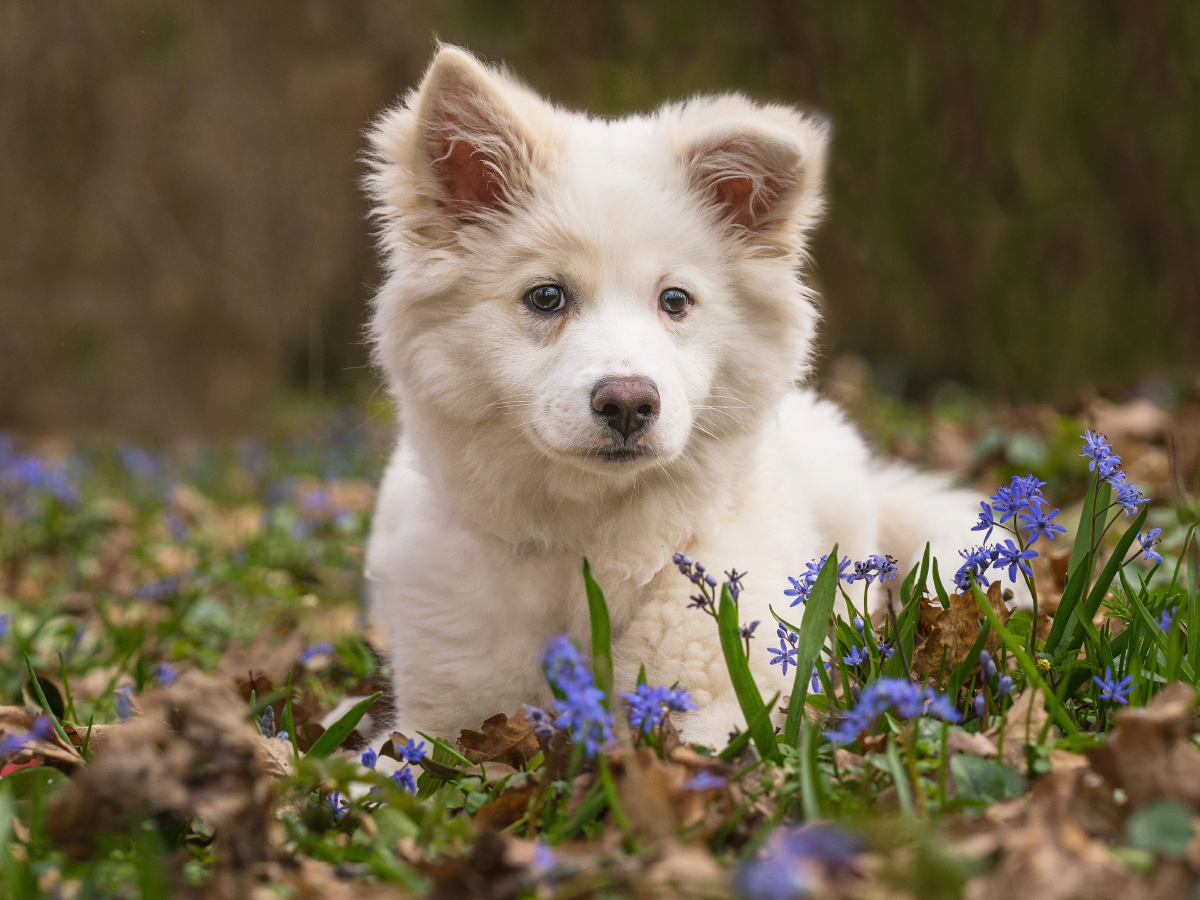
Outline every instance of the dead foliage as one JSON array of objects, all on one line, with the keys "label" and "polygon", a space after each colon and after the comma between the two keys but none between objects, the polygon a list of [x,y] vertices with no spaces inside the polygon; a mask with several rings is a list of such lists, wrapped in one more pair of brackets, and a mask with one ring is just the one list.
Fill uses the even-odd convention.
[{"label": "dead foliage", "polygon": [[[949,597],[950,608],[945,610],[937,601],[922,601],[921,619],[916,637],[917,642],[914,652],[913,671],[923,678],[928,675],[936,676],[942,666],[943,652],[945,656],[944,677],[964,661],[979,635],[982,615],[974,598],[952,593]],[[987,599],[1002,623],[1007,624],[1011,614],[1003,599],[1001,582],[995,580],[988,589]],[[993,654],[998,652],[1001,642],[999,634],[992,630],[988,636],[984,649]]]},{"label": "dead foliage", "polygon": [[143,697],[143,715],[117,726],[104,745],[55,800],[47,814],[48,829],[61,850],[73,859],[90,856],[99,833],[118,833],[147,817],[184,824],[199,816],[218,836],[217,880],[235,882],[275,855],[270,836],[275,792],[257,733],[246,721],[244,705],[228,682],[190,671],[165,690]]},{"label": "dead foliage", "polygon": [[540,752],[538,740],[534,734],[532,725],[520,712],[510,717],[502,712],[489,718],[482,723],[480,731],[463,729],[458,740],[458,745],[464,756],[475,763],[501,762],[518,770],[524,769],[530,760]]}]

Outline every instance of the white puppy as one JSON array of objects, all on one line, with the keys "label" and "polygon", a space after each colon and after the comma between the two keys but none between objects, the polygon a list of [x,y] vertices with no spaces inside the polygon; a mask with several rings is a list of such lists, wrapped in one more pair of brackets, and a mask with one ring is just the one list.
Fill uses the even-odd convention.
[{"label": "white puppy", "polygon": [[607,597],[613,622],[616,690],[631,690],[642,663],[652,684],[681,683],[700,706],[680,723],[687,739],[719,745],[742,720],[711,618],[687,606],[692,587],[670,562],[677,550],[720,570],[748,570],[739,618],[764,621],[750,651],[751,666],[763,692],[787,691],[793,677],[768,664],[774,629],[767,604],[786,615],[788,579],[837,544],[854,559],[890,553],[906,572],[930,540],[947,579],[961,564],[956,550],[969,545],[978,502],[935,479],[874,459],[838,410],[803,387],[819,315],[800,276],[809,232],[820,216],[829,126],[792,109],[727,94],[664,106],[653,114],[605,120],[557,108],[456,47],[440,49],[419,87],[374,126],[371,188],[388,277],[376,300],[372,329],[376,355],[399,411],[401,437],[383,481],[366,563],[375,618],[390,630],[400,728],[453,735],[493,714],[550,699],[536,658],[549,637],[567,631],[590,647],[581,565],[586,555]]}]

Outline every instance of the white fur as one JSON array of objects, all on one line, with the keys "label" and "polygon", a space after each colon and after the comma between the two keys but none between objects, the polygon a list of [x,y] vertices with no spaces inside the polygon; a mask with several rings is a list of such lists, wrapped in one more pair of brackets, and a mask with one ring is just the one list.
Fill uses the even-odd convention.
[{"label": "white fur", "polygon": [[[792,679],[766,663],[774,632],[768,603],[786,615],[786,580],[837,542],[845,555],[893,554],[906,572],[929,539],[947,577],[959,567],[958,549],[969,545],[977,500],[930,477],[875,460],[838,410],[802,387],[819,317],[801,277],[807,233],[819,216],[827,127],[790,109],[729,95],[666,106],[653,114],[608,121],[554,108],[505,75],[448,46],[437,54],[420,87],[375,125],[371,182],[388,278],[378,294],[372,327],[377,358],[399,410],[401,437],[383,481],[366,563],[375,617],[390,629],[400,729],[453,735],[495,713],[550,700],[536,659],[547,638],[566,631],[589,647],[581,564],[586,555],[611,607],[617,690],[630,690],[643,663],[651,683],[681,683],[701,707],[680,724],[686,739],[717,744],[742,724],[711,618],[686,607],[691,587],[669,560],[679,550],[719,570],[749,570],[739,612],[743,621],[763,620],[749,658],[763,692],[787,691]],[[596,380],[613,374],[653,378],[661,395],[661,413],[641,438],[642,457],[612,463],[594,455],[612,438],[590,408]],[[552,280],[572,288],[572,306],[561,318],[533,312],[522,298],[531,287]],[[686,289],[696,303],[681,321],[659,312],[657,297],[666,286]]]}]

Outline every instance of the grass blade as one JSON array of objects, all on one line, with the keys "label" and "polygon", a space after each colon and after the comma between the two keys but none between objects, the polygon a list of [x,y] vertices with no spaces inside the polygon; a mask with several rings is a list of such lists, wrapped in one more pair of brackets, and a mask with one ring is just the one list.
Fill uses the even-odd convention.
[{"label": "grass blade", "polygon": [[640,853],[640,844],[629,820],[622,809],[615,784],[606,759],[602,754],[599,758],[600,775],[603,788],[603,793],[613,819],[624,839],[627,851],[631,853]]},{"label": "grass blade", "polygon": [[377,692],[365,698],[349,710],[327,730],[322,734],[306,753],[306,757],[321,758],[327,757],[334,752],[354,729],[372,704],[381,696],[383,692]]},{"label": "grass blade", "polygon": [[946,609],[950,608],[949,596],[941,580],[938,568],[938,562],[935,558],[932,562],[932,575],[936,593],[943,608]]},{"label": "grass blade", "polygon": [[797,746],[810,675],[823,647],[836,597],[838,560],[838,547],[836,544],[821,569],[806,603],[798,635],[795,676],[782,740],[789,746]]},{"label": "grass blade", "polygon": [[1200,657],[1200,547],[1194,539],[1183,549],[1187,555],[1187,630],[1188,659],[1194,670]]},{"label": "grass blade", "polygon": [[[1094,510],[1103,510],[1110,504],[1111,488],[1107,481],[1092,480],[1082,510],[1068,566],[1068,576],[1074,573],[1081,564],[1085,562],[1092,542],[1103,530],[1103,522],[1097,523],[1093,529]],[[1085,577],[1085,581],[1091,577],[1089,571]]]},{"label": "grass blade", "polygon": [[42,707],[49,718],[57,734],[68,748],[74,747],[61,724],[50,708],[27,653],[25,659],[30,677],[37,696]]},{"label": "grass blade", "polygon": [[588,605],[591,630],[593,672],[596,684],[604,693],[603,704],[606,710],[610,710],[614,676],[611,646],[611,624],[607,605],[602,591],[592,575],[589,561],[585,558],[583,562],[583,573]]},{"label": "grass blade", "polygon": [[744,717],[748,724],[747,730],[751,735],[761,757],[777,762],[781,760],[775,733],[769,718],[760,714],[766,708],[749,668],[743,647],[737,617],[737,607],[726,583],[722,587],[718,613],[718,628],[720,641],[731,680]]},{"label": "grass blade", "polygon": [[1004,643],[1017,660],[1027,679],[1027,684],[1041,691],[1045,697],[1053,717],[1069,736],[1078,733],[1072,720],[1058,699],[1041,677],[1034,662],[1026,653],[1020,640],[1009,632],[1000,621],[986,596],[972,577],[971,581],[972,591],[977,604],[987,619],[991,627],[996,630]]},{"label": "grass blade", "polygon": [[801,798],[804,817],[809,821],[819,820],[822,816],[819,800],[816,790],[816,782],[814,771],[816,767],[814,734],[817,726],[812,722],[805,722],[799,749],[799,757],[801,784]]},{"label": "grass blade", "polygon": [[[1157,622],[1142,602],[1121,571],[1120,578],[1129,601],[1149,635],[1164,655],[1165,659],[1170,660],[1170,649],[1168,643],[1168,634],[1162,631]],[[1195,684],[1195,674],[1192,666],[1189,661],[1179,660],[1184,678],[1191,684]]]},{"label": "grass blade", "polygon": [[889,769],[894,781],[902,817],[910,821],[915,820],[913,800],[908,777],[901,759],[895,735],[889,735],[888,740],[886,754]]},{"label": "grass blade", "polygon": [[[751,732],[749,728],[740,733],[717,755],[721,759],[727,761],[732,760],[746,747],[751,737]],[[771,711],[780,698],[781,694],[777,692],[765,706],[751,725],[757,725],[760,720],[767,720]]]},{"label": "grass blade", "polygon": [[75,707],[67,673],[63,653],[58,654],[60,662],[60,678],[63,684],[65,698],[64,713],[64,718],[69,717],[69,721],[73,723],[78,723],[78,714]]}]

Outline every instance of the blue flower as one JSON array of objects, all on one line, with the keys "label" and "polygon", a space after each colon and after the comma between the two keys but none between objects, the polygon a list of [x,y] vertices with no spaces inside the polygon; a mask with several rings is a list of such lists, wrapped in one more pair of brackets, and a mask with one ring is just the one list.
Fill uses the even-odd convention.
[{"label": "blue flower", "polygon": [[788,579],[792,587],[784,590],[784,596],[795,598],[790,605],[793,607],[801,603],[805,603],[810,595],[812,588],[812,584],[805,575],[798,579],[788,575]]},{"label": "blue flower", "polygon": [[178,577],[169,577],[135,587],[133,595],[136,599],[148,602],[158,602],[169,598],[178,594],[184,582]]},{"label": "blue flower", "polygon": [[750,640],[753,636],[755,630],[760,623],[760,620],[755,620],[747,625],[743,625],[740,630],[740,634],[743,640]]},{"label": "blue flower", "polygon": [[10,629],[11,614],[7,613],[0,615],[0,639],[6,637]]},{"label": "blue flower", "polygon": [[979,655],[979,662],[985,678],[989,680],[997,675],[997,669],[990,653],[986,650],[982,650]]},{"label": "blue flower", "polygon": [[1164,632],[1169,632],[1171,628],[1179,606],[1174,606],[1169,610],[1162,610],[1156,622]]},{"label": "blue flower", "polygon": [[1143,561],[1148,561],[1152,560],[1157,563],[1163,563],[1163,558],[1159,552],[1154,549],[1156,545],[1160,542],[1161,528],[1152,528],[1143,536],[1140,532],[1137,536],[1140,545],[1140,549],[1143,554]]},{"label": "blue flower", "polygon": [[1110,701],[1114,701],[1122,705],[1128,705],[1128,696],[1135,688],[1133,684],[1133,676],[1127,676],[1119,682],[1114,682],[1111,667],[1106,667],[1104,678],[1093,676],[1094,680],[1101,690],[1101,698]]},{"label": "blue flower", "polygon": [[367,768],[374,769],[378,761],[378,753],[372,748],[368,747],[361,755],[361,764]]},{"label": "blue flower", "polygon": [[891,658],[896,650],[886,642],[881,642],[878,646],[878,651],[881,658],[886,660]]},{"label": "blue flower", "polygon": [[1034,532],[1029,541],[1032,543],[1042,536],[1053,541],[1055,533],[1065,533],[1066,529],[1062,526],[1051,521],[1059,512],[1059,508],[1047,513],[1040,506],[1035,509],[1018,517],[1024,524],[1020,526],[1023,530]]},{"label": "blue flower", "polygon": [[682,689],[665,689],[664,701],[669,711],[676,712],[683,712],[699,708],[693,703],[690,693]]},{"label": "blue flower", "polygon": [[853,646],[848,654],[843,657],[843,661],[847,664],[853,666],[857,666],[869,661],[869,655],[864,648]]},{"label": "blue flower", "polygon": [[738,893],[749,900],[801,900],[810,896],[811,882],[827,883],[829,879],[820,872],[821,868],[842,872],[848,870],[858,850],[858,842],[854,836],[836,826],[813,824],[801,828],[782,826],[773,833],[756,856],[742,867],[738,875]]},{"label": "blue flower", "polygon": [[524,710],[526,719],[533,727],[533,734],[540,739],[548,740],[552,738],[554,732],[553,717],[538,707],[525,706]]},{"label": "blue flower", "polygon": [[785,640],[793,646],[796,646],[798,639],[798,635],[786,628],[783,624],[779,624],[777,628],[777,635],[781,640]]},{"label": "blue flower", "polygon": [[132,714],[132,685],[126,684],[121,686],[114,691],[114,704],[119,718],[123,720],[130,718]]},{"label": "blue flower", "polygon": [[344,817],[349,808],[349,803],[343,799],[338,791],[333,791],[328,796],[328,801],[332,811],[333,818],[338,821]]},{"label": "blue flower", "polygon": [[1001,515],[999,522],[1003,523],[1030,505],[1028,499],[1012,489],[1002,486],[991,499],[993,512]]},{"label": "blue flower", "polygon": [[703,791],[713,789],[724,789],[727,785],[726,779],[702,769],[680,786],[683,791]]},{"label": "blue flower", "polygon": [[28,731],[23,733],[10,732],[0,739],[0,758],[12,753],[25,749],[30,742],[45,740],[51,734],[52,726],[48,716],[43,715],[35,719]]},{"label": "blue flower", "polygon": [[635,692],[624,692],[620,695],[627,701],[631,728],[637,733],[646,734],[659,726],[666,712],[664,692],[669,689],[664,687],[654,688],[644,683],[638,685]]},{"label": "blue flower", "polygon": [[[828,554],[807,563],[805,573],[798,579],[789,576],[788,580],[793,587],[784,591],[785,596],[795,598],[790,606],[794,606],[806,602],[821,570],[828,558]],[[847,574],[846,570],[851,564],[849,556],[844,556],[838,566],[838,578],[852,584],[854,580],[853,574]]]},{"label": "blue flower", "polygon": [[737,602],[744,586],[741,582],[748,575],[748,571],[739,573],[736,568],[725,573],[727,577],[726,583],[729,588],[732,599]]},{"label": "blue flower", "polygon": [[260,721],[260,728],[262,735],[269,738],[274,736],[276,732],[275,714],[273,707],[268,706],[262,715]]},{"label": "blue flower", "polygon": [[603,706],[604,692],[595,686],[593,675],[583,664],[577,651],[567,635],[560,635],[549,642],[543,653],[542,663],[548,682],[565,696],[560,700],[554,700],[555,727],[570,731],[573,741],[584,744],[586,756],[593,757],[605,745],[612,740],[612,716]]},{"label": "blue flower", "polygon": [[865,625],[864,621],[861,617],[857,615],[853,617],[852,624],[855,630],[861,635],[864,631]]},{"label": "blue flower", "polygon": [[1011,676],[1005,675],[998,680],[997,687],[997,693],[1002,696],[1006,695],[1012,691],[1013,687],[1013,680]]},{"label": "blue flower", "polygon": [[173,666],[163,660],[153,671],[154,677],[161,687],[169,687],[176,679],[178,675],[178,670]]},{"label": "blue flower", "polygon": [[786,676],[789,664],[793,666],[796,664],[796,656],[797,650],[788,646],[785,640],[780,639],[780,650],[771,649],[771,653],[774,655],[769,662],[770,665],[782,664],[782,674]]},{"label": "blue flower", "polygon": [[416,743],[410,738],[405,746],[398,748],[397,752],[399,752],[402,760],[411,764],[416,764],[425,754],[425,745],[424,741]]},{"label": "blue flower", "polygon": [[1136,485],[1128,481],[1123,472],[1119,472],[1108,481],[1116,491],[1115,502],[1122,510],[1123,517],[1128,517],[1130,513],[1136,513],[1138,506],[1144,503],[1148,503],[1150,498],[1143,498],[1140,491]]},{"label": "blue flower", "polygon": [[305,648],[302,652],[300,658],[301,664],[307,667],[317,658],[323,656],[327,656],[333,652],[333,645],[327,641],[322,641]]},{"label": "blue flower", "polygon": [[843,744],[853,742],[860,733],[870,727],[873,721],[887,709],[894,709],[901,718],[910,719],[925,715],[929,715],[952,722],[961,721],[961,714],[954,708],[950,697],[939,694],[932,688],[923,688],[903,678],[881,678],[866,687],[854,709],[850,711],[836,728],[826,733],[826,737],[833,742]]},{"label": "blue flower", "polygon": [[997,557],[993,567],[1001,571],[1007,566],[1010,580],[1015,583],[1017,578],[1016,572],[1019,568],[1026,575],[1032,577],[1032,572],[1026,561],[1038,557],[1038,552],[1031,549],[1021,550],[1010,538],[995,546]]},{"label": "blue flower", "polygon": [[870,559],[874,566],[878,577],[881,583],[888,580],[894,581],[898,573],[898,567],[895,560],[890,556],[881,556],[876,554],[871,556]]},{"label": "blue flower", "polygon": [[1098,463],[1103,460],[1112,458],[1113,454],[1106,437],[1098,432],[1094,433],[1090,430],[1085,430],[1085,434],[1080,436],[1084,440],[1083,453],[1079,454],[1080,457],[1089,458],[1089,471],[1093,471]]},{"label": "blue flower", "polygon": [[980,501],[981,510],[977,524],[970,529],[973,531],[987,531],[982,540],[986,543],[990,538],[996,523],[994,519],[992,507],[984,501]]},{"label": "blue flower", "polygon": [[416,782],[410,768],[406,767],[394,773],[391,780],[400,788],[414,794],[418,792]]},{"label": "blue flower", "polygon": [[977,693],[974,697],[973,702],[973,706],[976,716],[981,717],[983,716],[986,709],[986,700],[983,693]]},{"label": "blue flower", "polygon": [[976,581],[983,587],[987,587],[989,583],[985,573],[998,556],[995,546],[982,545],[968,550],[958,551],[965,562],[954,576],[954,581],[957,587],[964,593],[970,590],[970,576],[974,576]]}]

